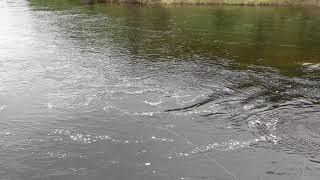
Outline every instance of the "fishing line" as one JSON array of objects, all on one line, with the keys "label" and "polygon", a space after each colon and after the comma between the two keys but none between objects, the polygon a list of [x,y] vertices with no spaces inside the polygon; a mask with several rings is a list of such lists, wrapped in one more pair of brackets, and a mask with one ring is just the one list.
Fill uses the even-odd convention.
[{"label": "fishing line", "polygon": [[[183,140],[187,142],[186,143],[191,145],[195,147],[196,150],[201,151],[201,149],[196,145],[192,142],[186,137],[181,134],[178,133],[170,129],[158,126],[151,126],[159,129],[165,130],[170,133],[176,136],[177,137],[181,137],[179,138],[185,139]],[[214,158],[210,156],[205,152],[201,153],[206,156],[211,162],[213,162],[217,165],[233,178],[235,180],[239,180],[235,175],[219,162]]]}]

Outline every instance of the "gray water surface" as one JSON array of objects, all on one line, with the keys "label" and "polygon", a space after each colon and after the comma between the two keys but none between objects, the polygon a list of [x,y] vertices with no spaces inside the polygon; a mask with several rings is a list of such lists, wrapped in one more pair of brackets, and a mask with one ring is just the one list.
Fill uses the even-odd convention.
[{"label": "gray water surface", "polygon": [[319,180],[320,174],[320,11],[316,8],[236,7],[171,6],[167,7],[155,6],[111,5],[106,4],[86,5],[77,0],[53,0],[49,1],[35,0],[1,0],[0,6],[0,179],[21,180],[51,179],[166,180],[233,180]]}]

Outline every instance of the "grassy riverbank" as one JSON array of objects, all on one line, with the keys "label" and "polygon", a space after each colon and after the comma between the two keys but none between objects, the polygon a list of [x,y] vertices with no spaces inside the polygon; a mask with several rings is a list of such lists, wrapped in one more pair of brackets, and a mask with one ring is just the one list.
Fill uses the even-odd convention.
[{"label": "grassy riverbank", "polygon": [[202,5],[200,4],[207,5],[257,5],[264,6],[268,5],[285,6],[304,6],[313,5],[320,6],[320,0],[80,0],[86,3],[105,3],[109,2],[118,3],[129,3],[150,4],[187,4]]}]

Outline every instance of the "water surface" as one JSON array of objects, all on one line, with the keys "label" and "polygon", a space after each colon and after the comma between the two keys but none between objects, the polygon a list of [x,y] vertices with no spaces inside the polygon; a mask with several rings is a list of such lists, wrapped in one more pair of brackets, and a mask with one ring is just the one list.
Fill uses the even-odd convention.
[{"label": "water surface", "polygon": [[320,177],[320,39],[320,12],[318,8],[235,7],[173,6],[164,7],[158,6],[110,5],[106,4],[86,5],[77,0],[27,1],[21,0],[13,1],[5,0],[0,2],[0,125],[0,177],[4,179],[57,179],[166,180],[181,179],[196,180],[201,179],[220,180],[239,179],[243,180],[272,179],[291,180],[295,179],[316,180]]}]

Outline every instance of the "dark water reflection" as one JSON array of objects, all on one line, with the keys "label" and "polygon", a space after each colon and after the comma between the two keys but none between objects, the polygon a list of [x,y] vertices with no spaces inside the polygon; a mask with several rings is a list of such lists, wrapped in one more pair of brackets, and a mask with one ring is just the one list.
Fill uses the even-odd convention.
[{"label": "dark water reflection", "polygon": [[162,179],[253,179],[319,179],[320,143],[320,58],[320,22],[319,9],[312,8],[198,7],[191,6],[175,7],[119,5],[86,5],[77,0],[29,1],[0,1],[0,43],[0,117],[2,121],[0,132],[0,177],[6,179]]}]

